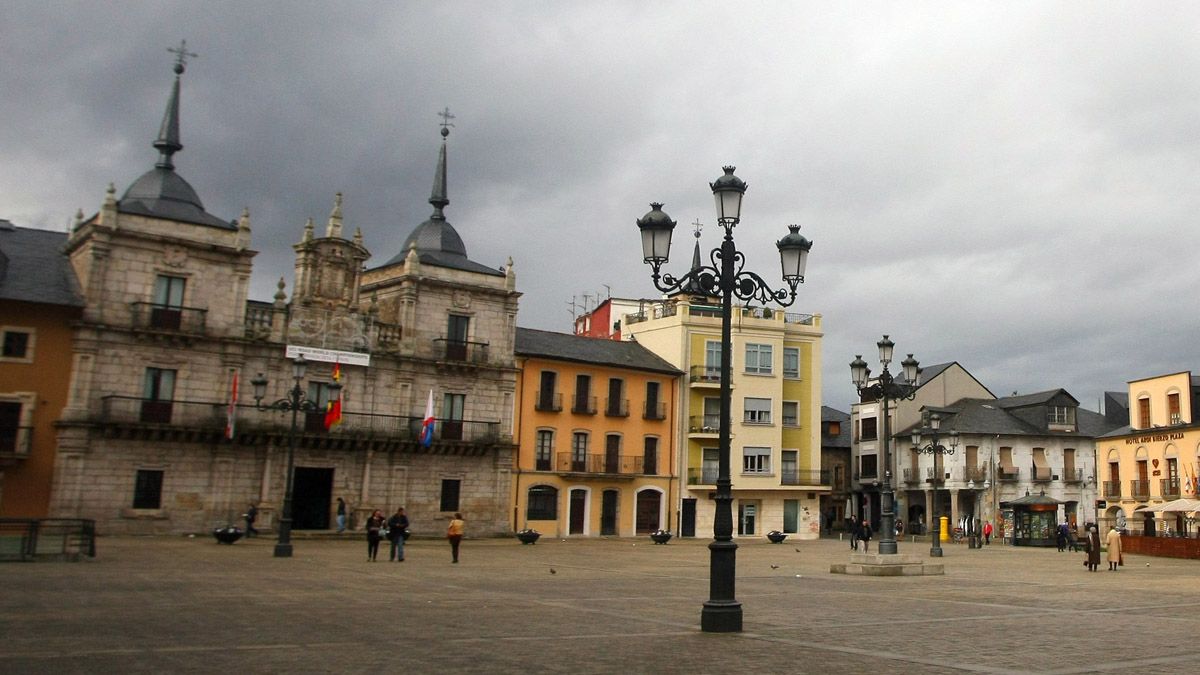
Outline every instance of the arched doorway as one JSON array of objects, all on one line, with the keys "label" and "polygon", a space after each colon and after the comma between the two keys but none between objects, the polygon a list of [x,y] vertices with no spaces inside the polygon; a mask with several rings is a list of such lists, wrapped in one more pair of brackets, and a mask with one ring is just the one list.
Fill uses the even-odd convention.
[{"label": "arched doorway", "polygon": [[637,534],[646,534],[661,529],[662,494],[658,490],[646,489],[637,493],[636,500],[636,522],[635,529]]},{"label": "arched doorway", "polygon": [[586,534],[588,490],[580,488],[575,488],[570,490],[569,495],[569,527],[568,532],[572,535],[582,535]]}]

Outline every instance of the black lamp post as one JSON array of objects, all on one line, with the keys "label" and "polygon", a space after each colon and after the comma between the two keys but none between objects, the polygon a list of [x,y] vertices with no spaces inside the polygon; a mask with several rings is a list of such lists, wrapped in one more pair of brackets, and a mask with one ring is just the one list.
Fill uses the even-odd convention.
[{"label": "black lamp post", "polygon": [[[292,525],[293,474],[294,458],[298,427],[298,414],[301,410],[307,413],[321,411],[318,402],[308,399],[300,384],[306,373],[307,362],[301,354],[293,362],[293,375],[294,383],[287,396],[267,405],[261,404],[266,392],[268,381],[261,371],[251,382],[253,387],[256,408],[260,410],[271,410],[288,411],[292,412],[288,447],[285,492],[283,506],[279,524],[278,539],[274,551],[274,557],[292,557],[293,550],[290,538]],[[337,398],[341,387],[340,383],[334,382],[329,385],[331,397]]]},{"label": "black lamp post", "polygon": [[[914,429],[911,436],[914,452],[931,455],[934,461],[934,467],[931,473],[932,499],[932,515],[931,519],[933,537],[930,552],[930,557],[942,557],[943,553],[940,544],[940,537],[941,533],[940,522],[937,516],[937,487],[942,478],[941,469],[938,465],[938,456],[953,455],[958,445],[958,430],[950,430],[949,435],[949,447],[939,444],[941,418],[939,414],[926,411],[922,416],[923,427]],[[929,444],[922,446],[923,435],[927,435],[929,439]]]},{"label": "black lamp post", "polygon": [[892,485],[889,420],[889,400],[913,400],[919,385],[919,362],[910,354],[901,362],[904,378],[902,383],[893,377],[888,368],[893,356],[894,344],[885,334],[877,344],[882,371],[873,383],[870,379],[870,368],[859,354],[851,364],[852,380],[861,398],[869,396],[881,402],[881,432],[884,466],[883,482],[880,489],[882,506],[880,530],[881,537],[877,548],[878,554],[896,554],[898,549],[895,533],[894,492]]},{"label": "black lamp post", "polygon": [[742,630],[742,607],[735,597],[736,545],[733,541],[733,527],[730,467],[731,423],[731,352],[732,300],[734,296],[744,301],[775,302],[786,307],[795,301],[797,284],[803,283],[807,257],[813,243],[798,233],[799,225],[789,225],[790,233],[777,242],[787,289],[774,290],[756,273],[744,270],[744,255],[736,249],[732,234],[740,219],[741,200],[748,185],[734,175],[734,166],[725,166],[723,175],[710,185],[715,199],[719,224],[725,229],[722,245],[710,252],[711,265],[696,267],[680,278],[661,272],[661,266],[668,261],[671,235],[676,223],[661,209],[662,203],[651,203],[651,211],[636,221],[642,236],[644,261],[652,266],[654,286],[664,293],[678,292],[691,284],[710,294],[720,294],[722,301],[721,330],[720,414],[717,487],[715,497],[714,540],[710,545],[710,597],[702,609],[701,628],[707,632],[737,632]]}]

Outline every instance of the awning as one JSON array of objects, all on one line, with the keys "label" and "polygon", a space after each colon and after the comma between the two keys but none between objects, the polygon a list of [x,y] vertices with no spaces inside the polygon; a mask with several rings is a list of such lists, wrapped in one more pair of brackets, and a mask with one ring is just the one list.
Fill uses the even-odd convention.
[{"label": "awning", "polygon": [[1200,511],[1200,500],[1183,498],[1160,504],[1136,509],[1134,513],[1164,513],[1168,512],[1179,513],[1188,513]]},{"label": "awning", "polygon": [[1027,493],[1024,497],[1002,503],[1001,505],[1010,507],[1015,506],[1055,506],[1066,503],[1045,495],[1044,491],[1038,495],[1031,495]]}]

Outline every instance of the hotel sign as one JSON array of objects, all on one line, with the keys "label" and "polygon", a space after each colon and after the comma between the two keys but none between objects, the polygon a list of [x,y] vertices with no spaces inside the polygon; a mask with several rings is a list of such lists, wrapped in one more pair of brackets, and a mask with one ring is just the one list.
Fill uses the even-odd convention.
[{"label": "hotel sign", "polygon": [[1161,442],[1177,440],[1182,440],[1185,435],[1181,432],[1166,433],[1156,434],[1130,438],[1126,439],[1126,445],[1137,445],[1155,442]]}]

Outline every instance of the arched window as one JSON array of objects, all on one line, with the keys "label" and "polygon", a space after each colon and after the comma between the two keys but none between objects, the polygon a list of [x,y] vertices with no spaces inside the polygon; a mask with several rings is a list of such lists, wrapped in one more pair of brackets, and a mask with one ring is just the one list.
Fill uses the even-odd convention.
[{"label": "arched window", "polygon": [[558,491],[555,487],[543,485],[529,487],[528,495],[526,520],[557,520],[557,505]]}]

